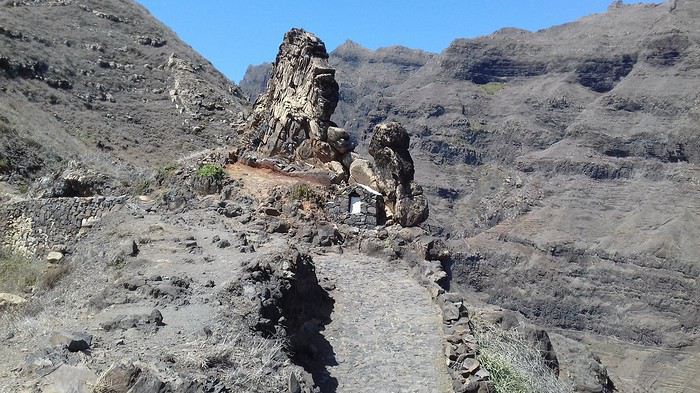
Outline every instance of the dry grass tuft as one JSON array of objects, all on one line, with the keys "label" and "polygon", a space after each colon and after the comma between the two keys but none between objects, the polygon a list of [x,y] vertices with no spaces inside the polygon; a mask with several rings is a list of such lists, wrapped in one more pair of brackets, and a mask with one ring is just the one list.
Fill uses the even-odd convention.
[{"label": "dry grass tuft", "polygon": [[41,269],[41,265],[21,255],[6,250],[0,249],[0,292],[20,293],[33,286],[36,282],[40,275]]},{"label": "dry grass tuft", "polygon": [[573,388],[566,382],[561,380],[547,367],[538,350],[519,333],[512,330],[504,330],[485,321],[471,319],[474,326],[473,330],[479,345],[478,359],[484,368],[489,371],[496,393],[573,393]]},{"label": "dry grass tuft", "polygon": [[204,370],[217,368],[228,369],[228,383],[239,391],[254,392],[262,392],[279,391],[284,388],[289,376],[281,372],[280,368],[283,364],[284,357],[282,351],[285,343],[281,340],[269,339],[241,332],[236,332],[214,342],[208,338],[190,343],[194,348],[185,355],[185,361],[188,366]]},{"label": "dry grass tuft", "polygon": [[60,280],[70,272],[70,268],[65,265],[52,265],[47,268],[44,272],[39,279],[37,283],[38,287],[45,290],[49,290],[54,288]]}]

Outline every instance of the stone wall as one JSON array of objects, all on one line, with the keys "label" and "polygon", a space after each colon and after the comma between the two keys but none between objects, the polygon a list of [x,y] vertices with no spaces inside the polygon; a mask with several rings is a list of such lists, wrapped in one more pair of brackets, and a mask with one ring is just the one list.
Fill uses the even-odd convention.
[{"label": "stone wall", "polygon": [[[381,194],[374,193],[361,186],[350,186],[343,189],[334,200],[328,202],[326,206],[329,212],[334,217],[335,222],[342,223],[355,227],[373,229],[375,226],[384,224],[385,220],[384,201]],[[359,210],[356,214],[351,214],[351,205],[353,198],[359,198],[360,205]]]},{"label": "stone wall", "polygon": [[124,204],[126,197],[112,197],[97,196],[93,197],[76,197],[33,199],[11,203],[0,206],[0,246],[28,256],[41,252],[45,248],[58,244],[68,245],[76,241],[78,237],[100,219],[106,213]]}]

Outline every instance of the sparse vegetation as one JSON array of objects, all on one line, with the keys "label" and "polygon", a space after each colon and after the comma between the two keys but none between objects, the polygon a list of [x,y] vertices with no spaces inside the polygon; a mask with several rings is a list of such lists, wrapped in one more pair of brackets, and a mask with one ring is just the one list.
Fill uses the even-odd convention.
[{"label": "sparse vegetation", "polygon": [[481,87],[485,93],[490,94],[488,95],[493,95],[506,88],[506,84],[502,82],[491,82],[481,85]]},{"label": "sparse vegetation", "polygon": [[0,250],[0,292],[21,293],[26,289],[33,286],[46,290],[52,289],[70,270],[68,266],[64,265],[49,266],[45,270],[45,264],[40,263],[16,253],[13,253],[7,250]]},{"label": "sparse vegetation", "polygon": [[321,195],[308,184],[306,183],[299,183],[292,187],[290,196],[292,200],[299,201],[305,201],[314,202],[320,204],[324,202],[323,196]]},{"label": "sparse vegetation", "polygon": [[218,181],[223,179],[225,175],[223,168],[217,164],[202,164],[197,171],[198,176]]},{"label": "sparse vegetation", "polygon": [[151,181],[148,179],[143,179],[136,182],[133,187],[134,193],[137,195],[144,195],[148,194],[151,190]]},{"label": "sparse vegetation", "polygon": [[571,393],[573,390],[571,386],[561,380],[547,367],[538,350],[516,331],[510,330],[504,330],[487,322],[476,319],[472,319],[475,335],[479,344],[479,353],[477,358],[483,367],[490,372],[496,393]]},{"label": "sparse vegetation", "polygon": [[38,263],[34,262],[30,259],[7,250],[0,249],[0,292],[21,293],[25,289],[34,285],[40,276],[41,268]]},{"label": "sparse vegetation", "polygon": [[163,182],[170,177],[173,173],[177,171],[179,167],[175,164],[169,164],[167,165],[162,167],[157,170],[156,174],[156,178],[159,183]]}]

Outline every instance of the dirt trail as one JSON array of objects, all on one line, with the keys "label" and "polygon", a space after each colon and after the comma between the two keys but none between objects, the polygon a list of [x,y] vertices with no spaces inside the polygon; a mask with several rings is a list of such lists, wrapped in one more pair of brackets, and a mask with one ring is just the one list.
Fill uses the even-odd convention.
[{"label": "dirt trail", "polygon": [[280,185],[284,185],[288,186],[303,183],[315,186],[323,186],[327,185],[328,179],[324,179],[318,176],[313,176],[309,175],[305,176],[293,173],[284,173],[265,167],[252,167],[239,163],[226,166],[225,171],[229,177],[242,181],[245,190],[249,192],[253,196],[259,198],[263,198],[267,196],[270,190]]},{"label": "dirt trail", "polygon": [[415,281],[407,270],[382,260],[349,253],[342,255],[314,257],[319,278],[335,282],[335,289],[330,292],[335,301],[332,322],[326,326],[323,335],[333,347],[334,356],[328,368],[329,378],[322,384],[323,392],[449,392],[451,388],[442,352],[441,322],[438,310],[426,290]]}]

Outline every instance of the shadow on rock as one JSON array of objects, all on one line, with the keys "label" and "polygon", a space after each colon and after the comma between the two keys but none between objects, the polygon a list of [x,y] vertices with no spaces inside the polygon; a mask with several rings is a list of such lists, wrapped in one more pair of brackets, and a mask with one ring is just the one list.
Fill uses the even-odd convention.
[{"label": "shadow on rock", "polygon": [[312,375],[314,384],[320,388],[322,392],[336,392],[338,381],[330,375],[328,367],[338,365],[333,348],[321,333],[331,321],[330,316],[333,310],[334,301],[330,297],[326,291],[319,287],[320,291],[316,295],[321,295],[321,302],[315,305],[317,316],[323,318],[304,321],[290,340],[290,348],[292,352],[292,360]]},{"label": "shadow on rock", "polygon": [[[331,377],[327,367],[337,364],[332,346],[320,333],[331,320],[334,302],[328,293],[319,283],[311,257],[292,248],[275,254],[263,256],[245,266],[245,272],[239,281],[231,285],[222,295],[231,294],[235,309],[243,311],[243,319],[251,329],[268,338],[283,338],[287,343],[286,348],[292,360],[306,370],[313,377],[313,384],[321,388],[321,392],[335,392],[338,384],[335,378]],[[301,388],[298,392],[312,391]]]}]

